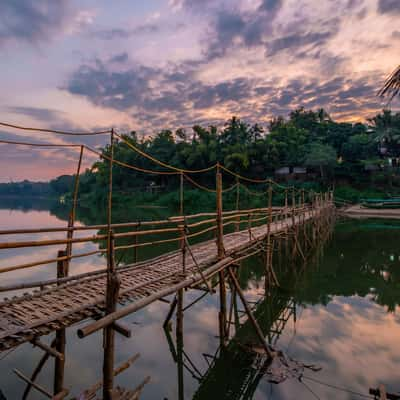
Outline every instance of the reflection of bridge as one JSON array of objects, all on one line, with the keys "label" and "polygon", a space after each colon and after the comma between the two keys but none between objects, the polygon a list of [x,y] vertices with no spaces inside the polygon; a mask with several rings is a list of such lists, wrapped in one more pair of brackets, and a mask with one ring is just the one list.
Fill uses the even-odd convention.
[{"label": "reflection of bridge", "polygon": [[[193,398],[194,400],[215,398],[222,399],[239,400],[252,399],[259,382],[264,374],[263,366],[266,358],[256,353],[246,352],[237,344],[249,342],[254,334],[249,319],[239,328],[227,347],[222,351],[215,355],[207,371],[202,378],[199,386]],[[264,335],[270,340],[269,343],[276,343],[290,318],[295,314],[295,303],[291,299],[274,292],[273,296],[265,298],[261,301],[256,303],[253,308],[253,312]],[[264,359],[259,363],[255,362],[257,358]],[[261,364],[257,369],[254,364]]]},{"label": "reflection of bridge", "polygon": [[[169,171],[149,170],[114,159],[114,130],[101,132],[111,134],[111,142],[107,151],[99,153],[82,144],[69,146],[80,147],[80,154],[73,192],[73,204],[67,228],[43,228],[0,231],[0,237],[45,234],[47,239],[6,241],[0,242],[0,250],[60,246],[64,246],[56,258],[29,262],[0,269],[0,273],[12,272],[48,264],[57,264],[57,278],[37,282],[21,283],[0,287],[0,291],[15,294],[17,290],[36,288],[40,289],[27,294],[19,294],[0,303],[0,351],[31,341],[56,359],[54,393],[63,393],[65,342],[65,328],[88,318],[96,319],[77,332],[81,338],[103,329],[104,335],[103,394],[105,400],[112,399],[114,368],[114,331],[129,336],[130,332],[117,320],[171,294],[178,293],[173,305],[177,307],[177,336],[181,338],[183,289],[198,287],[212,292],[210,279],[218,274],[220,306],[219,329],[221,344],[225,348],[227,338],[226,281],[228,277],[241,298],[250,322],[268,355],[269,348],[265,341],[265,335],[258,325],[241,291],[232,266],[250,255],[265,251],[265,269],[266,283],[277,280],[272,265],[275,238],[289,234],[293,238],[292,255],[305,256],[298,237],[303,236],[308,245],[320,239],[332,222],[333,199],[331,193],[322,194],[282,186],[268,179],[257,179],[243,177],[218,164],[202,170],[190,171],[176,168],[155,159],[136,147],[126,138],[115,134],[127,147]],[[113,167],[126,168],[144,173],[176,175],[180,176],[180,216],[160,221],[134,222],[111,224]],[[104,160],[109,172],[108,192],[107,225],[76,227],[75,222],[80,170],[84,149],[94,152]],[[184,179],[199,189],[214,193],[216,197],[216,211],[184,216]],[[115,254],[130,248],[135,250],[145,246],[152,247],[166,243],[177,243],[178,250],[141,262],[137,262],[119,267],[115,261]],[[241,210],[239,204],[241,181],[267,185],[268,189],[258,193],[245,188],[250,195],[267,197],[267,207]],[[68,275],[71,260],[103,253],[108,261],[106,269],[75,275]],[[216,188],[210,189],[192,179],[189,174],[209,173],[216,168]],[[73,245],[90,242],[107,243],[106,247],[86,253],[73,253]],[[223,211],[223,194],[236,188],[236,206],[234,211]],[[56,331],[56,337],[53,347],[40,342],[40,336]],[[222,172],[230,175],[229,182],[236,178],[236,183],[223,189]],[[33,144],[0,140],[0,143],[35,146],[58,146],[51,144]],[[91,230],[101,230],[98,234],[89,236],[84,233]],[[273,191],[280,191],[278,199],[273,199]],[[61,233],[66,234],[66,238],[52,237]],[[281,202],[279,208],[271,205]],[[58,134],[72,134],[63,132],[52,132]],[[34,130],[12,126],[5,124],[9,127]],[[175,308],[171,307],[169,318]]]}]

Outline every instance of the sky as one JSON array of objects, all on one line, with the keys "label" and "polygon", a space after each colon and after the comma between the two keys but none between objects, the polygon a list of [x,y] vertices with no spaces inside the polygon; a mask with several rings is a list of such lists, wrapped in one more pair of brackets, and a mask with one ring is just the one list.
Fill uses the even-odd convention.
[{"label": "sky", "polygon": [[[287,116],[290,111],[301,106],[314,109],[324,107],[334,119],[351,122],[364,121],[384,107],[386,103],[376,96],[386,77],[400,62],[400,0],[145,0],[1,0],[0,5],[0,121],[28,126],[82,131],[115,128],[123,131],[136,130],[139,134],[150,135],[163,128],[175,130],[180,127],[189,128],[196,124],[218,124],[235,115],[251,123],[267,124],[271,116]],[[79,154],[74,150],[44,150],[0,144],[0,182],[25,179],[45,180],[64,173],[73,173]],[[81,139],[95,147],[106,143],[106,137],[74,138],[0,128],[0,138],[50,143],[78,143]],[[391,107],[398,110],[399,102],[395,101]],[[85,157],[86,166],[93,159]]]}]

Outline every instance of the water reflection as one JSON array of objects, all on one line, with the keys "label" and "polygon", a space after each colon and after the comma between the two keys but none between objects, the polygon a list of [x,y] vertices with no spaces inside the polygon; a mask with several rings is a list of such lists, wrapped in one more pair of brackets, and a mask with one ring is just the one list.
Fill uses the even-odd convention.
[{"label": "water reflection", "polygon": [[[185,399],[309,399],[314,397],[310,389],[321,399],[351,399],[359,397],[348,392],[332,388],[327,383],[367,395],[369,387],[375,387],[382,381],[392,393],[399,390],[397,371],[400,359],[400,350],[397,343],[400,336],[399,311],[400,304],[399,275],[399,226],[394,223],[353,222],[338,225],[333,239],[324,251],[323,258],[308,263],[300,274],[301,268],[294,268],[285,258],[275,265],[281,289],[274,289],[268,298],[263,298],[263,260],[252,258],[242,263],[239,278],[264,334],[275,347],[284,351],[296,360],[321,366],[321,372],[306,372],[302,383],[292,378],[279,385],[269,383],[258,368],[254,368],[255,355],[243,352],[241,344],[254,341],[254,333],[242,312],[243,308],[238,300],[234,306],[231,328],[231,339],[225,351],[219,351],[218,326],[219,294],[208,295],[184,312],[184,344],[183,390]],[[142,355],[131,368],[117,377],[114,383],[131,388],[141,382],[146,375],[151,376],[151,382],[146,386],[141,399],[179,399],[179,393],[175,330],[176,323],[174,319],[169,342],[162,325],[170,305],[163,302],[157,302],[123,320],[132,328],[132,339],[116,336],[116,366],[137,352]],[[76,327],[67,329],[67,350],[65,374],[65,386],[71,388],[72,395],[76,395],[101,378],[102,360],[102,336],[100,332],[81,340],[76,337]],[[25,388],[12,372],[15,367],[30,375],[44,353],[30,344],[24,344],[9,354],[0,354],[0,388],[8,399],[20,399]],[[64,226],[69,211],[50,211],[37,207],[29,209],[0,209],[0,229],[9,228],[43,226]],[[23,248],[0,254],[1,266],[55,256],[54,247],[27,252]],[[54,265],[2,275],[2,284],[19,281],[54,277]],[[75,274],[106,265],[103,257],[73,260],[70,271]],[[47,388],[52,388],[54,360],[50,359],[39,376],[38,383]],[[184,293],[184,305],[187,306],[201,295],[200,291],[191,290]],[[91,219],[96,213],[92,209],[90,217],[79,216],[80,223],[100,223],[104,221]],[[97,248],[96,243],[83,244],[79,251],[89,251]],[[42,399],[42,395],[32,391],[29,399]],[[162,211],[158,210],[150,218],[157,218]],[[42,339],[49,344],[53,335]],[[28,234],[23,240],[32,238]],[[173,301],[173,295],[166,300]]]}]

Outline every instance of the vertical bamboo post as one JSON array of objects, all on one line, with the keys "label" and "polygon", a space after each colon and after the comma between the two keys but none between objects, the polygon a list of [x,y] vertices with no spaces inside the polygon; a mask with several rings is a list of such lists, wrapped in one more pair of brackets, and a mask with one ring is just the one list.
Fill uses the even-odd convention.
[{"label": "vertical bamboo post", "polygon": [[251,213],[248,213],[247,224],[248,233],[249,237],[249,241],[253,240],[252,239],[251,228]]},{"label": "vertical bamboo post", "polygon": [[[54,380],[53,385],[54,396],[55,395],[62,391],[63,387],[64,377],[65,355],[66,339],[66,331],[64,327],[56,331],[55,344],[56,350],[60,353],[64,355],[64,359],[55,358]],[[79,181],[81,167],[83,156],[84,147],[83,144],[80,148],[80,152],[74,183],[72,208],[69,216],[68,223],[67,239],[72,239],[73,237],[74,229],[73,231],[76,215],[77,199],[78,195]],[[68,276],[69,270],[70,258],[72,254],[72,242],[68,242],[65,251],[58,251],[58,258],[67,257],[66,260],[57,261],[57,280]]]},{"label": "vertical bamboo post", "polygon": [[[220,166],[217,162],[216,181],[216,200],[217,222],[217,252],[219,260],[223,259],[225,255],[223,240],[223,225],[222,214],[223,210],[222,197],[222,175],[220,171]],[[220,338],[221,348],[224,348],[226,343],[226,315],[227,305],[226,298],[225,275],[224,270],[219,271],[219,290],[220,300],[219,323],[219,334]]]},{"label": "vertical bamboo post", "polygon": [[[186,228],[186,224],[184,220],[184,224],[179,226],[181,237],[180,245],[182,256],[182,272],[185,273],[186,271],[186,242],[185,238],[186,232],[185,233]],[[182,170],[180,173],[180,207],[179,212],[181,217],[184,218],[184,178]]]},{"label": "vertical bamboo post", "polygon": [[222,199],[222,175],[220,171],[220,166],[218,162],[217,166],[216,179],[216,197],[217,231],[217,245],[218,259],[222,259],[224,256],[225,250],[224,252],[223,235],[223,227],[222,214],[223,210]]},{"label": "vertical bamboo post", "polygon": [[266,267],[265,274],[265,294],[267,294],[267,291],[269,287],[270,275],[270,271],[271,249],[271,236],[272,214],[272,187],[271,182],[269,182],[268,191],[268,212],[267,235],[266,250],[265,269]]},{"label": "vertical bamboo post", "polygon": [[[65,356],[63,358],[55,357],[54,377],[53,388],[53,394],[55,395],[63,390],[64,376]],[[66,332],[65,327],[56,331],[55,344],[55,350],[61,354],[65,355],[66,339]],[[68,260],[59,260],[57,263],[57,278],[59,279],[63,278],[67,276],[68,268]],[[67,251],[60,250],[58,253],[58,259],[67,256]]]},{"label": "vertical bamboo post", "polygon": [[184,176],[182,170],[180,173],[180,209],[179,211],[181,216],[185,215],[184,214]]},{"label": "vertical bamboo post", "polygon": [[[138,261],[138,235],[136,234],[134,236],[134,263],[137,263]],[[139,228],[140,225],[136,226],[135,227],[135,232],[136,232],[140,229]]]},{"label": "vertical bamboo post", "polygon": [[296,204],[295,189],[293,186],[292,191],[292,226],[293,238],[292,257],[294,258],[297,252],[297,236],[296,217]]},{"label": "vertical bamboo post", "polygon": [[[104,350],[103,369],[103,400],[112,400],[113,389],[114,367],[115,332],[112,323],[103,329],[103,346]],[[107,258],[108,265],[106,299],[106,315],[116,311],[116,307],[118,299],[118,293],[120,284],[118,278],[115,268],[115,257],[114,250],[115,246],[114,239],[114,234],[110,229],[109,234]]]},{"label": "vertical bamboo post", "polygon": [[[81,167],[83,156],[84,146],[80,146],[80,154],[76,173],[74,182],[73,201],[72,208],[69,217],[68,224],[67,239],[72,239],[73,235],[73,231],[76,215],[77,201],[79,184],[79,180]],[[66,248],[67,258],[68,256],[66,267],[66,276],[68,275],[69,269],[70,258],[72,253],[72,242],[68,242]]]},{"label": "vertical bamboo post", "polygon": [[[106,300],[106,314],[109,314],[115,311],[118,298],[119,282],[115,267],[115,256],[114,251],[115,247],[114,238],[114,234],[111,229],[112,217],[112,200],[113,178],[114,148],[114,131],[112,128],[110,138],[110,154],[109,177],[108,204],[108,213],[107,217],[108,231],[107,258],[107,277]],[[112,323],[103,329],[103,347],[104,351],[103,366],[103,400],[112,400],[113,393],[114,363],[115,332]]]},{"label": "vertical bamboo post", "polygon": [[[183,303],[184,291],[183,289],[179,289],[176,296],[177,301],[176,318],[176,332],[177,354],[177,362],[178,384],[178,399],[183,400],[184,398],[183,352]],[[179,226],[181,235],[181,243],[182,265],[182,272],[186,273],[186,242],[185,238],[186,232],[186,225],[185,220],[183,225]],[[182,171],[180,174],[180,216],[184,219],[184,176]]]},{"label": "vertical bamboo post", "polygon": [[184,391],[183,356],[183,289],[178,290],[177,296],[176,327],[176,332],[177,354],[177,363],[178,385],[178,400],[184,400]]},{"label": "vertical bamboo post", "polygon": [[[238,177],[236,177],[236,212],[239,213],[240,197],[240,181]],[[239,215],[237,218],[236,231],[239,231],[240,229],[240,221],[241,217]]]},{"label": "vertical bamboo post", "polygon": [[[186,236],[185,238],[186,234],[185,229],[186,229],[185,225],[179,225],[179,229],[181,236],[180,244],[182,257],[182,273],[185,274],[186,272]],[[181,289],[179,290],[184,290],[182,289]]]}]

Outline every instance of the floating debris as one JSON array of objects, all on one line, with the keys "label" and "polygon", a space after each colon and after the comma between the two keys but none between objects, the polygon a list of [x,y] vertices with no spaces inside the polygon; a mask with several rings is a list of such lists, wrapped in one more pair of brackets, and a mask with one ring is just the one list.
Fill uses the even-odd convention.
[{"label": "floating debris", "polygon": [[262,346],[255,345],[246,346],[249,352],[257,354],[252,366],[254,369],[263,371],[265,379],[272,383],[279,384],[290,378],[301,379],[306,369],[316,372],[321,370],[322,368],[312,364],[306,364],[296,360],[286,355],[282,351],[278,351],[271,349],[271,353],[273,354],[273,358],[269,360]]}]

